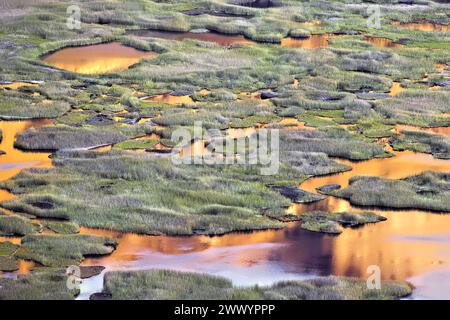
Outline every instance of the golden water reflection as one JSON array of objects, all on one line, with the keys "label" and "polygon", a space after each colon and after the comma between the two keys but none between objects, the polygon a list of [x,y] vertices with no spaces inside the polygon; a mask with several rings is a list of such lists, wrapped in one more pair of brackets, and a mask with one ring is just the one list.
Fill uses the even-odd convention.
[{"label": "golden water reflection", "polygon": [[445,32],[450,31],[450,25],[442,25],[424,22],[422,23],[418,22],[412,23],[401,23],[397,21],[396,21],[392,24],[398,26],[412,30],[424,31],[427,32],[438,31]]},{"label": "golden water reflection", "polygon": [[79,73],[88,74],[96,74],[120,71],[124,70],[145,58],[150,58],[157,54],[153,52],[146,52],[125,46],[117,42],[61,49],[43,59],[45,63],[53,67]]},{"label": "golden water reflection", "polygon": [[188,104],[194,103],[194,101],[189,95],[179,96],[175,96],[168,93],[165,94],[164,94],[148,97],[143,99],[143,100],[148,101],[161,102],[169,104],[177,105]]},{"label": "golden water reflection", "polygon": [[399,94],[401,92],[405,90],[405,89],[401,87],[401,83],[397,82],[393,82],[391,87],[390,90],[389,95],[391,96],[395,96]]},{"label": "golden water reflection", "polygon": [[304,39],[300,39],[290,38],[290,37],[282,39],[281,44],[282,47],[299,48],[315,49],[320,48],[327,47],[329,43],[328,40],[334,36],[335,35],[329,34],[314,34],[316,35],[312,35],[308,38]]}]

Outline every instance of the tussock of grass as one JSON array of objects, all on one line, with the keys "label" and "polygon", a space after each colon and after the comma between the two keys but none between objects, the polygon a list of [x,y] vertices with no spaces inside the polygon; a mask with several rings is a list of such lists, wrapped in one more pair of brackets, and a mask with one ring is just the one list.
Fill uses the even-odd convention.
[{"label": "tussock of grass", "polygon": [[116,300],[129,299],[156,300],[250,300],[327,300],[332,299],[336,300],[373,299],[397,299],[411,293],[411,288],[405,283],[390,281],[383,282],[380,290],[369,290],[365,281],[351,278],[333,277],[325,277],[304,281],[292,281],[280,282],[268,287],[236,287],[227,279],[204,274],[181,272],[166,270],[151,270],[149,271],[121,272],[109,272],[105,275],[104,286],[104,293]]},{"label": "tussock of grass", "polygon": [[397,123],[414,125],[427,127],[428,126],[446,126],[450,125],[450,118],[442,116],[442,113],[450,112],[450,93],[442,91],[420,90],[416,91],[408,90],[399,93],[398,95],[390,99],[385,99],[378,102],[375,107],[376,111],[384,116],[388,119]]},{"label": "tussock of grass", "polygon": [[103,255],[110,254],[114,249],[116,244],[113,240],[106,238],[87,235],[27,235],[22,240],[22,244],[16,253],[16,257],[23,259],[32,260],[48,267],[62,267],[79,264],[84,258],[84,256],[93,255]]},{"label": "tussock of grass", "polygon": [[113,130],[103,129],[98,129],[91,127],[76,128],[65,126],[56,126],[54,127],[45,127],[37,130],[32,128],[21,134],[17,138],[14,145],[18,148],[30,150],[50,150],[73,149],[82,149],[91,148],[97,146],[107,145],[117,143],[126,140],[126,137],[118,132]]},{"label": "tussock of grass", "polygon": [[[50,170],[38,170],[24,171],[3,186],[14,193],[21,192],[20,196],[10,201],[2,202],[3,206],[12,210],[42,217],[66,218],[84,226],[95,227],[150,234],[221,234],[229,232],[283,227],[282,224],[264,216],[266,209],[273,217],[281,217],[285,215],[284,208],[290,201],[265,185],[279,181],[289,181],[293,185],[304,179],[305,175],[286,164],[282,165],[278,174],[274,176],[261,176],[259,166],[220,166],[186,165],[174,166],[170,159],[145,154],[122,152],[117,150],[105,153],[89,152],[72,152],[62,153],[54,159],[57,168]],[[211,207],[215,207],[214,214],[206,214]]]},{"label": "tussock of grass", "polygon": [[317,131],[295,131],[291,130],[286,132],[286,138],[282,138],[280,143],[284,145],[287,150],[298,151],[309,153],[314,152],[324,153],[331,156],[353,160],[365,160],[377,157],[383,157],[388,156],[382,146],[368,143],[360,139],[343,129],[332,128],[332,129]]},{"label": "tussock of grass", "polygon": [[0,235],[17,236],[23,236],[35,232],[39,230],[39,226],[34,224],[28,219],[18,216],[9,216],[3,215],[5,216],[0,216]]},{"label": "tussock of grass", "polygon": [[138,149],[151,149],[155,147],[159,140],[155,139],[149,139],[147,140],[130,140],[119,143],[114,146],[115,147],[121,149],[129,150]]},{"label": "tussock of grass", "polygon": [[51,221],[45,221],[44,224],[45,227],[59,234],[74,234],[79,233],[80,229],[79,225],[73,222],[69,222]]},{"label": "tussock of grass", "polygon": [[385,207],[403,209],[415,209],[450,212],[450,203],[448,200],[450,196],[449,190],[450,178],[449,173],[445,173],[425,172],[425,173],[399,180],[392,180],[376,177],[359,176],[351,178],[349,187],[345,189],[336,191],[331,191],[330,194],[348,199],[353,204],[365,206]]},{"label": "tussock of grass", "polygon": [[8,255],[12,255],[19,247],[19,246],[8,241],[4,241],[6,242],[0,242],[0,256]]},{"label": "tussock of grass", "polygon": [[17,262],[14,257],[6,256],[0,256],[0,271],[6,272],[10,272],[15,271],[19,269],[19,266]]}]

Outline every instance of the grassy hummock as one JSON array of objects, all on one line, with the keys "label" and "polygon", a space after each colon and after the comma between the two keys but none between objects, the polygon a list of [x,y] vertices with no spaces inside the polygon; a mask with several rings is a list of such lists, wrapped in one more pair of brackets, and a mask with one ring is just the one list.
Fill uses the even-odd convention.
[{"label": "grassy hummock", "polygon": [[232,285],[231,281],[224,278],[203,274],[180,272],[165,270],[151,270],[149,271],[115,272],[106,273],[104,281],[104,294],[109,295],[114,300],[129,299],[156,300],[164,299],[173,300],[289,300],[325,300],[329,299],[340,300],[350,300],[361,299],[374,300],[397,299],[411,294],[411,287],[405,283],[392,281],[382,282],[381,290],[369,290],[365,281],[351,278],[333,277],[324,277],[303,281],[291,281],[279,282],[271,286],[237,287]]},{"label": "grassy hummock", "polygon": [[84,256],[93,255],[103,255],[110,254],[115,248],[116,244],[113,240],[106,238],[87,235],[27,235],[22,240],[22,244],[15,255],[21,259],[32,260],[48,267],[61,267],[79,264],[84,258]]},{"label": "grassy hummock", "polygon": [[69,290],[67,286],[67,275],[65,274],[65,270],[59,270],[51,269],[33,272],[32,274],[24,276],[19,276],[17,280],[6,278],[0,278],[0,300],[73,300],[78,291],[76,290]]},{"label": "grassy hummock", "polygon": [[363,225],[369,223],[374,223],[387,220],[385,217],[369,212],[349,213],[351,212],[330,213],[318,211],[301,214],[300,219],[302,222],[301,227],[309,231],[333,234],[339,234],[343,232],[342,226],[348,226],[353,227]]},{"label": "grassy hummock", "polygon": [[40,226],[34,224],[28,219],[18,216],[14,216],[4,215],[0,217],[0,235],[15,236],[23,236],[40,230]]},{"label": "grassy hummock", "polygon": [[19,246],[8,241],[4,241],[6,242],[0,242],[0,256],[4,256],[11,255],[19,248]]},{"label": "grassy hummock", "polygon": [[409,150],[417,152],[427,153],[432,154],[435,158],[446,159],[450,159],[450,138],[442,135],[423,132],[414,131],[406,130],[402,130],[401,133],[391,140],[391,144],[394,150],[398,151]]},{"label": "grassy hummock", "polygon": [[73,149],[87,149],[105,145],[114,144],[126,140],[126,137],[117,131],[92,128],[79,128],[64,126],[57,126],[53,127],[45,127],[38,130],[33,128],[19,135],[13,146],[21,149],[32,150],[50,150]]},{"label": "grassy hummock", "polygon": [[17,262],[14,257],[6,256],[0,256],[0,271],[6,272],[10,272],[15,271],[19,269],[19,266]]},{"label": "grassy hummock", "polygon": [[446,212],[450,212],[450,191],[450,173],[425,172],[419,175],[397,180],[386,179],[377,177],[360,176],[352,177],[348,187],[342,190],[329,191],[328,194],[348,199],[353,204],[363,206],[386,207],[400,209],[418,209],[430,211]]}]

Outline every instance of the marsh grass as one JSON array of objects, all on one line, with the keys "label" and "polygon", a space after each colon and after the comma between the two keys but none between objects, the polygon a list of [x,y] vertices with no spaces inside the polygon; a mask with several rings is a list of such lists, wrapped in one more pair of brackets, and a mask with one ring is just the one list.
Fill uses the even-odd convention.
[{"label": "marsh grass", "polygon": [[54,232],[60,234],[75,234],[79,233],[80,229],[79,225],[73,222],[50,221],[44,221],[43,225]]},{"label": "marsh grass", "polygon": [[119,272],[109,272],[105,275],[104,286],[104,293],[109,294],[113,300],[129,299],[158,300],[162,299],[171,300],[256,300],[322,300],[333,299],[338,300],[371,299],[396,299],[409,295],[411,291],[410,286],[403,282],[383,281],[381,290],[373,290],[367,289],[366,281],[351,278],[333,277],[321,277],[304,281],[292,281],[278,282],[271,286],[236,287],[227,279],[204,274],[181,272],[166,270],[151,270],[149,271]]},{"label": "marsh grass", "polygon": [[375,110],[388,119],[396,122],[397,123],[429,127],[438,126],[448,126],[450,123],[450,118],[443,117],[442,114],[450,111],[450,93],[442,91],[420,90],[407,90],[390,99],[385,99],[376,103]]},{"label": "marsh grass", "polygon": [[64,270],[52,270],[50,271],[44,271],[36,272],[30,275],[24,276],[19,276],[17,280],[5,278],[0,278],[0,300],[73,300],[76,294],[78,294],[77,290],[70,291],[67,287],[67,277],[65,274]]},{"label": "marsh grass", "polygon": [[62,126],[45,127],[37,130],[32,128],[21,134],[17,138],[14,144],[16,148],[31,150],[49,150],[72,149],[84,149],[99,146],[113,144],[126,140],[125,136],[115,130],[99,129],[92,127],[87,127],[79,128],[66,126],[60,125]]},{"label": "marsh grass", "polygon": [[41,227],[35,224],[34,224],[28,219],[18,216],[10,216],[5,215],[0,217],[0,234],[10,236],[22,236],[26,235],[30,233],[37,232]]},{"label": "marsh grass", "polygon": [[393,147],[396,151],[410,150],[412,151],[433,154],[434,157],[442,159],[450,159],[450,139],[446,136],[417,131],[403,130],[400,134],[395,136],[390,142]]},{"label": "marsh grass", "polygon": [[369,223],[375,223],[385,221],[385,217],[369,212],[364,212],[352,213],[348,212],[330,213],[319,211],[303,213],[300,217],[302,228],[310,231],[333,234],[339,234],[343,232],[342,226],[357,227]]},{"label": "marsh grass", "polygon": [[106,238],[87,235],[27,235],[22,240],[22,245],[15,254],[16,258],[32,260],[48,267],[64,267],[81,263],[85,256],[103,255],[110,254],[115,248],[116,244],[113,240]]},{"label": "marsh grass", "polygon": [[0,118],[4,120],[20,120],[42,118],[55,118],[67,112],[70,108],[68,103],[60,101],[34,101],[28,98],[23,98],[11,96],[0,95]]},{"label": "marsh grass", "polygon": [[426,172],[418,175],[399,180],[393,180],[376,177],[359,176],[351,178],[349,187],[345,189],[337,191],[331,191],[330,194],[348,199],[352,204],[364,206],[383,207],[402,209],[418,209],[430,211],[445,212],[450,212],[449,193],[449,184],[450,178],[448,173]]}]

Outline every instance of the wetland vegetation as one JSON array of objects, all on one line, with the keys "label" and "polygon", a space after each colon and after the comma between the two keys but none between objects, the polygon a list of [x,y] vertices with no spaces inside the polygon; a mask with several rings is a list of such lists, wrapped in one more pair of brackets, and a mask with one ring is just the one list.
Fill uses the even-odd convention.
[{"label": "wetland vegetation", "polygon": [[[70,1],[80,8],[81,29],[67,28],[67,0],[30,2],[14,1],[0,13],[0,114],[2,134],[0,162],[0,198],[0,299],[73,299],[79,292],[66,289],[64,267],[81,264],[88,257],[110,255],[118,246],[117,238],[87,234],[83,231],[97,229],[124,234],[155,236],[217,236],[235,232],[253,232],[284,229],[295,223],[319,237],[324,233],[344,237],[347,227],[366,229],[365,224],[390,224],[377,208],[423,210],[424,214],[449,213],[450,103],[450,42],[448,4],[427,0],[404,2],[395,0],[377,1],[383,13],[379,29],[367,25],[369,1],[246,1],[242,0],[168,1]],[[402,283],[388,282],[379,293],[365,290],[365,280],[330,276],[306,281],[284,281],[267,286],[238,287],[229,280],[209,275],[150,270],[135,272],[107,272],[103,293],[115,299],[185,299],[190,291],[196,298],[241,299],[394,299],[410,294],[412,288]],[[174,163],[170,156],[216,159],[224,155],[225,142],[241,143],[262,129],[280,129],[279,170],[275,175],[260,175],[261,165],[218,165]],[[177,146],[171,135],[181,129],[192,133],[197,122],[214,135]],[[384,162],[387,173],[381,170],[367,176],[355,176],[361,166]],[[411,155],[411,164],[420,163],[415,170],[398,169],[394,164],[402,155]],[[336,186],[327,188],[315,181],[325,180]],[[232,156],[238,159],[244,150],[236,149]],[[390,176],[391,167],[403,174]],[[370,206],[369,213],[355,206]],[[32,273],[25,265],[33,260]],[[327,205],[335,200],[344,206]],[[420,162],[426,153],[428,164]]]}]

